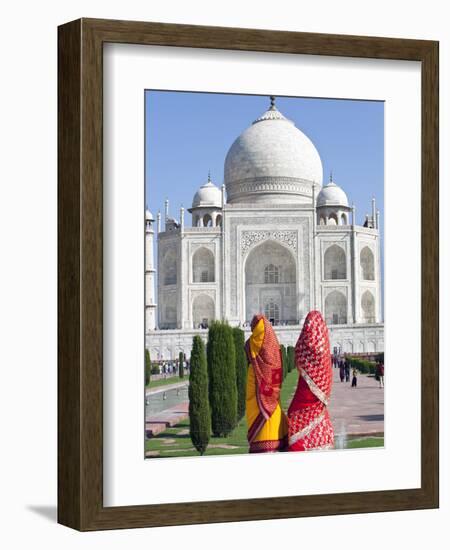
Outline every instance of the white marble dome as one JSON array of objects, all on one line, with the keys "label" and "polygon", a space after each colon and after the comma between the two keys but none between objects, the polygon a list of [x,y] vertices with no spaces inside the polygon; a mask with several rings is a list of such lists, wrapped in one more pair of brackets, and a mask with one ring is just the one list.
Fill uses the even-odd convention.
[{"label": "white marble dome", "polygon": [[146,221],[154,221],[154,217],[150,210],[148,209],[146,209],[145,216]]},{"label": "white marble dome", "polygon": [[204,185],[203,184],[195,194],[193,199],[192,208],[203,207],[216,207],[220,208],[222,204],[222,195],[221,191],[217,186],[213,184],[208,177],[208,181]]},{"label": "white marble dome", "polygon": [[343,206],[348,207],[348,199],[346,194],[337,184],[332,181],[330,181],[327,185],[322,188],[317,197],[317,207],[330,206]]},{"label": "white marble dome", "polygon": [[224,178],[227,192],[227,202],[231,203],[238,202],[251,203],[266,202],[304,202],[311,199],[313,182],[321,187],[323,177],[322,164],[319,154],[311,140],[276,109],[273,98],[271,107],[236,139],[229,150],[225,160]]}]

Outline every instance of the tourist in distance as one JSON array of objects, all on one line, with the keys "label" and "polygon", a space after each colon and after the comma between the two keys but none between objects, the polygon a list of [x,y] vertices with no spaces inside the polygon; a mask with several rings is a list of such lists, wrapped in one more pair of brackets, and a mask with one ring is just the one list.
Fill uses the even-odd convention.
[{"label": "tourist in distance", "polygon": [[345,357],[344,360],[345,378],[345,382],[349,382],[350,378],[350,363],[347,357]]},{"label": "tourist in distance", "polygon": [[378,362],[377,364],[376,371],[376,375],[379,382],[379,386],[380,388],[384,387],[384,365],[382,362]]},{"label": "tourist in distance", "polygon": [[343,382],[344,382],[345,376],[345,364],[343,358],[340,358],[339,363],[339,369],[340,381]]},{"label": "tourist in distance", "polygon": [[355,387],[356,389],[357,385],[357,375],[358,373],[356,368],[354,368],[352,372],[352,382],[351,386],[352,388]]}]

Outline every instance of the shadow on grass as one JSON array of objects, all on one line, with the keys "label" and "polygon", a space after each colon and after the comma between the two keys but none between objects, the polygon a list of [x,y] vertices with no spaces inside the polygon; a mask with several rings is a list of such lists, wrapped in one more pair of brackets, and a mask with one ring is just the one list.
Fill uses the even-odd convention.
[{"label": "shadow on grass", "polygon": [[[154,436],[147,438],[147,441],[155,441],[167,439],[190,439],[189,428],[189,422],[183,421],[176,425],[167,429]],[[179,433],[183,431],[187,433]]]}]

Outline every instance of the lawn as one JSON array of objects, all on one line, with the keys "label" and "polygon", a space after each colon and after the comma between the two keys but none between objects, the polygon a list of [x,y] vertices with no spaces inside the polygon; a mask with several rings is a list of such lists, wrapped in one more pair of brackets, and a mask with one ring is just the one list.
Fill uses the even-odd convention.
[{"label": "lawn", "polygon": [[373,447],[384,447],[384,437],[364,437],[366,438],[349,439],[346,444],[346,449],[364,448]]},{"label": "lawn", "polygon": [[[183,456],[198,456],[198,453],[193,446],[189,434],[189,419],[186,420],[152,438],[146,440],[145,447],[149,458]],[[245,416],[227,438],[219,438],[211,437],[208,447],[205,453],[206,456],[217,455],[248,454],[247,429]],[[281,393],[281,404],[286,412],[296,388],[299,373],[295,370],[288,374],[282,386]],[[346,448],[376,447],[384,445],[384,437],[371,437],[347,440]],[[171,377],[170,384],[181,380],[177,377]],[[162,382],[163,380],[154,382]]]},{"label": "lawn", "polygon": [[169,377],[156,380],[151,379],[149,384],[147,384],[146,388],[153,388],[167,385],[174,384],[181,382],[188,382],[189,380],[189,376],[185,374],[184,378],[180,378],[178,375],[174,375]]}]

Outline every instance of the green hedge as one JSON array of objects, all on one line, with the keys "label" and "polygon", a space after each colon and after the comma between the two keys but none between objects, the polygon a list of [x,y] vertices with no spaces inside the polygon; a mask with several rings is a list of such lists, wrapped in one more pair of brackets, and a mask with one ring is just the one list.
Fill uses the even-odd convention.
[{"label": "green hedge", "polygon": [[160,369],[159,365],[156,364],[151,367],[151,374],[158,375],[156,374],[160,374]]},{"label": "green hedge", "polygon": [[287,351],[287,360],[288,372],[290,372],[296,368],[295,361],[295,348],[292,346],[288,346]]},{"label": "green hedge", "polygon": [[245,335],[244,331],[237,327],[232,329],[235,348],[236,388],[237,386],[237,420],[239,421],[245,415],[246,405],[246,395],[247,373],[247,359],[245,349]]},{"label": "green hedge", "polygon": [[150,354],[148,349],[145,349],[145,383],[146,387],[150,382],[151,374],[151,363]]},{"label": "green hedge", "polygon": [[183,369],[184,354],[181,350],[179,353],[179,376],[180,378],[184,378],[184,367]]},{"label": "green hedge", "polygon": [[194,336],[191,355],[189,389],[188,388],[189,402],[190,438],[194,446],[202,456],[205,452],[209,442],[211,433],[209,404],[208,397],[208,379],[206,357],[204,344],[200,336]]},{"label": "green hedge", "polygon": [[212,433],[216,437],[226,437],[235,427],[237,423],[237,396],[235,348],[232,329],[227,323],[216,321],[211,324],[208,332],[207,353],[208,378]]},{"label": "green hedge", "polygon": [[280,344],[280,349],[282,361],[282,376],[283,382],[288,372],[288,360],[287,356],[286,347],[282,344],[281,346]]},{"label": "green hedge", "polygon": [[352,368],[356,368],[360,373],[364,374],[375,375],[376,364],[370,361],[363,359],[351,356],[346,358],[349,361]]}]

